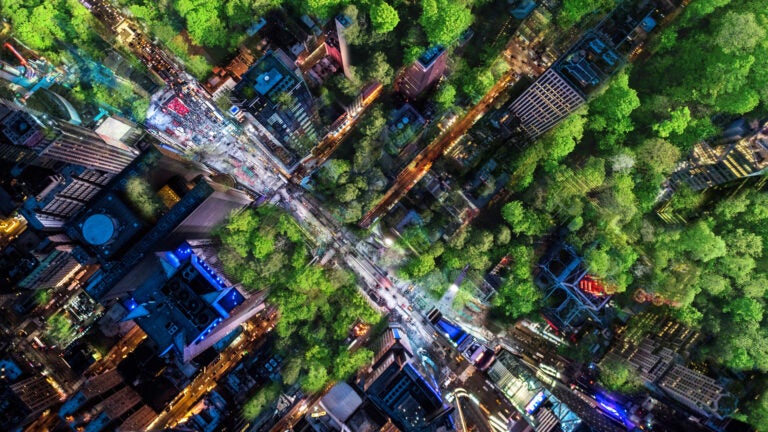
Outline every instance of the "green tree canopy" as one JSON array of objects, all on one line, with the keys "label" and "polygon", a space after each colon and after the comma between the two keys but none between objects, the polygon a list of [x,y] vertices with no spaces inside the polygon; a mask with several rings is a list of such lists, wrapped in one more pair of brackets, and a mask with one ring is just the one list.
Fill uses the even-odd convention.
[{"label": "green tree canopy", "polygon": [[592,101],[589,106],[589,120],[587,128],[597,133],[599,143],[601,148],[605,149],[614,148],[630,132],[635,128],[630,116],[633,111],[640,106],[640,101],[635,90],[629,87],[629,73],[621,72],[610,82],[605,91]]},{"label": "green tree canopy", "polygon": [[633,393],[641,389],[642,384],[641,380],[636,373],[627,362],[620,360],[611,357],[601,363],[600,368],[600,382],[606,389],[623,393]]},{"label": "green tree canopy", "polygon": [[542,229],[540,221],[536,214],[532,211],[525,208],[522,202],[518,201],[509,201],[502,209],[502,216],[504,219],[510,225],[512,232],[532,235],[537,235]]},{"label": "green tree canopy", "polygon": [[766,32],[763,25],[760,24],[753,13],[742,13],[734,11],[728,11],[720,20],[720,24],[719,29],[715,36],[714,41],[725,53],[743,53],[751,51],[757,44],[765,41]]},{"label": "green tree canopy", "polygon": [[456,89],[453,85],[449,84],[442,84],[438,90],[435,96],[435,101],[442,110],[446,110],[454,106],[456,94]]},{"label": "green tree canopy", "polygon": [[422,14],[419,21],[423,28],[429,41],[434,44],[441,44],[448,45],[457,39],[463,31],[471,25],[473,19],[472,14],[467,3],[462,0],[422,0]]},{"label": "green tree canopy", "polygon": [[615,5],[614,0],[564,0],[557,16],[557,23],[560,28],[565,29],[569,29],[580,21],[584,16],[589,14],[594,11],[606,11]]},{"label": "green tree canopy", "polygon": [[399,17],[397,11],[385,1],[380,0],[374,2],[371,6],[369,11],[372,26],[377,33],[387,33],[393,30],[399,22]]}]

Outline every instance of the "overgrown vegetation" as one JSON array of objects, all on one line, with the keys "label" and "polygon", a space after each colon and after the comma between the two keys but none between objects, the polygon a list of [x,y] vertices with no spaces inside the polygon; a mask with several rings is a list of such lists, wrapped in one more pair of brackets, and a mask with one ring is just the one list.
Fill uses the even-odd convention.
[{"label": "overgrown vegetation", "polygon": [[51,315],[46,321],[47,327],[47,331],[46,333],[53,343],[62,346],[67,344],[72,336],[73,330],[70,319],[62,312]]},{"label": "overgrown vegetation", "polygon": [[619,392],[625,394],[631,394],[639,391],[642,387],[642,381],[633,370],[631,365],[622,360],[617,360],[610,358],[601,363],[600,370],[600,382],[607,390]]},{"label": "overgrown vegetation", "polygon": [[161,214],[164,208],[162,202],[145,178],[137,176],[133,176],[127,180],[125,188],[125,194],[129,201],[142,217],[150,221],[156,220]]},{"label": "overgrown vegetation", "polygon": [[[329,381],[344,380],[372,359],[373,352],[364,348],[349,352],[344,342],[357,319],[370,324],[376,323],[380,317],[361,296],[350,273],[337,268],[328,269],[309,263],[310,256],[301,229],[289,215],[274,207],[265,206],[257,209],[249,209],[232,216],[218,234],[223,244],[220,256],[227,273],[233,275],[247,288],[253,290],[269,290],[268,300],[277,306],[280,314],[276,330],[280,338],[279,347],[288,353],[285,358],[300,358],[300,362],[284,373],[285,382],[299,380],[306,391],[315,392],[324,388]],[[254,402],[252,409],[263,404]]]},{"label": "overgrown vegetation", "polygon": [[37,52],[55,65],[70,64],[82,69],[81,82],[59,90],[77,106],[96,105],[132,118],[139,123],[144,121],[149,104],[148,98],[133,89],[132,84],[109,77],[94,80],[88,76],[88,69],[93,67],[88,61],[102,62],[111,47],[101,38],[109,33],[98,20],[77,0],[20,0],[0,3],[0,14],[10,22],[13,36],[31,49]]}]

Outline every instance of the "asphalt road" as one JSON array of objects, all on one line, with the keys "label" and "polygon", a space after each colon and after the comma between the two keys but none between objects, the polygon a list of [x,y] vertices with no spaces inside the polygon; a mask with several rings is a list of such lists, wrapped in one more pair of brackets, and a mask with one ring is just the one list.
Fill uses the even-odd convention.
[{"label": "asphalt road", "polygon": [[100,360],[91,365],[83,374],[87,377],[96,376],[109,370],[114,369],[127,354],[133,351],[147,336],[145,332],[137,325],[134,325],[117,344],[113,346],[107,354]]},{"label": "asphalt road", "polygon": [[513,80],[512,74],[508,73],[492,87],[479,103],[469,110],[462,118],[455,122],[447,132],[441,135],[424,148],[413,160],[397,177],[394,183],[381,199],[361,220],[359,224],[362,228],[368,228],[372,223],[395,205],[401,198],[405,196],[416,183],[423,178],[430,169],[435,160],[441,156],[447,148],[468,131],[473,124],[485,114],[493,101]]},{"label": "asphalt road", "polygon": [[148,429],[159,429],[175,427],[182,419],[188,416],[189,412],[195,404],[216,386],[218,380],[237,365],[240,361],[248,347],[272,329],[277,320],[277,313],[266,319],[260,314],[254,318],[244,323],[244,331],[235,341],[222,351],[217,360],[203,369],[192,381],[171,403],[167,409],[163,412],[149,425]]}]

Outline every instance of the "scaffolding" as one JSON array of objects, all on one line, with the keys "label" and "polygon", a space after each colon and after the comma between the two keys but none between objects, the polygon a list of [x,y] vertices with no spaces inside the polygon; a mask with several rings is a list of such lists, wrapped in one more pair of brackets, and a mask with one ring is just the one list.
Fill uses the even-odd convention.
[{"label": "scaffolding", "polygon": [[559,243],[552,248],[539,263],[536,283],[545,291],[544,302],[549,305],[542,310],[544,315],[552,326],[558,331],[566,335],[573,335],[585,322],[590,321],[598,327],[604,327],[609,321],[607,306],[611,299],[609,295],[597,296],[586,292],[580,288],[581,281],[587,277],[588,267],[584,261],[570,245]]}]

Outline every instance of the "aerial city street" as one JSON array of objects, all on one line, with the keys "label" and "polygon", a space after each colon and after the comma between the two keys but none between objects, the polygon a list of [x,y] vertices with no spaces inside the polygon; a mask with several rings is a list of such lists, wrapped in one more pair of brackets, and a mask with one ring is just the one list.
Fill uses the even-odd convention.
[{"label": "aerial city street", "polygon": [[468,432],[768,431],[768,270],[761,252],[768,239],[768,28],[768,9],[761,0],[369,0],[16,0],[0,5],[0,431]]}]

